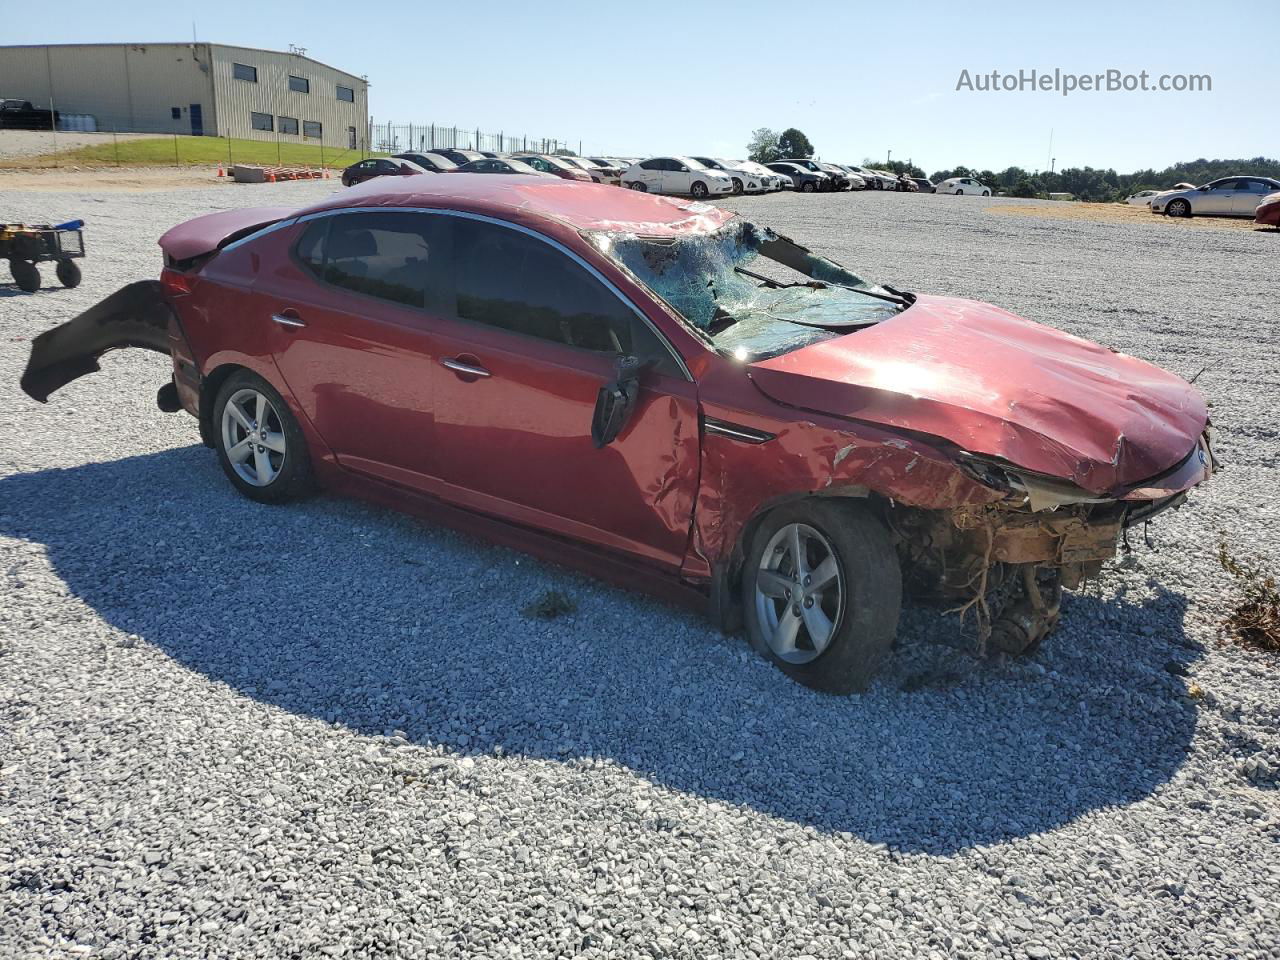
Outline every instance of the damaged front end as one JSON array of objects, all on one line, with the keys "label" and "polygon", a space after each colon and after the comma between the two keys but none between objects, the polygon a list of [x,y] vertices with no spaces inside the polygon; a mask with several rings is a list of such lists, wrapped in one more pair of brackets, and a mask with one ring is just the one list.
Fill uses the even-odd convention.
[{"label": "damaged front end", "polygon": [[1207,479],[1216,467],[1207,429],[1191,453],[1172,469],[1114,497],[1099,497],[1059,479],[1022,474],[978,457],[961,457],[962,469],[985,486],[1004,491],[1004,498],[990,503],[966,504],[947,510],[925,510],[891,503],[886,516],[896,539],[908,591],[920,598],[946,603],[963,618],[972,612],[980,653],[989,647],[1012,655],[1034,650],[1058,622],[1062,589],[1078,589],[1121,550],[1128,551],[1127,530],[1185,502],[1189,488]]}]

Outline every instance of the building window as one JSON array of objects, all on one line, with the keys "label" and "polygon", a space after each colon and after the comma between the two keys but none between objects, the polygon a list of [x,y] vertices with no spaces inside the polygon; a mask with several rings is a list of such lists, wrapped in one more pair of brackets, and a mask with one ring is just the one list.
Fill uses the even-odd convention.
[{"label": "building window", "polygon": [[273,115],[268,113],[251,112],[252,129],[263,131],[271,131],[274,129],[273,120]]},{"label": "building window", "polygon": [[303,134],[304,138],[312,138],[319,139],[322,135],[322,124],[317,121],[304,121],[303,126]]},{"label": "building window", "polygon": [[233,63],[233,78],[256,84],[258,81],[258,73],[256,67],[238,63]]},{"label": "building window", "polygon": [[278,118],[279,124],[279,132],[283,134],[292,135],[297,135],[299,132],[299,121],[295,118],[281,116]]},{"label": "building window", "polygon": [[353,88],[338,85],[336,88],[336,97],[338,101],[354,102],[354,92]]},{"label": "building window", "polygon": [[177,120],[181,119],[181,108],[176,106],[171,108],[171,117],[173,120]]},{"label": "building window", "polygon": [[289,89],[294,92],[309,93],[309,79],[290,75],[288,79],[289,83]]}]

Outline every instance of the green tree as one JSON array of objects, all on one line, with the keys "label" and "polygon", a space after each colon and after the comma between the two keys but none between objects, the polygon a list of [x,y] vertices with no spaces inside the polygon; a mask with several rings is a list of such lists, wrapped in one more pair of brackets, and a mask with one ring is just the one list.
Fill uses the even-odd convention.
[{"label": "green tree", "polygon": [[777,148],[780,156],[786,158],[805,158],[812,157],[815,153],[815,148],[806,136],[799,130],[795,128],[788,128],[778,137]]},{"label": "green tree", "polygon": [[778,134],[770,128],[758,128],[752,132],[747,146],[748,152],[748,159],[757,163],[768,163],[778,159]]}]

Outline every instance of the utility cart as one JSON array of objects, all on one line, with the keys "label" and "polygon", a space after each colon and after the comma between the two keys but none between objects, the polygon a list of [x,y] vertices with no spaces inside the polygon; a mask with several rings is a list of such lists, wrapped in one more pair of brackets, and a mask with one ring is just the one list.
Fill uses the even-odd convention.
[{"label": "utility cart", "polygon": [[20,289],[26,292],[36,292],[41,286],[41,276],[36,264],[40,262],[56,261],[55,275],[64,287],[73,288],[80,283],[82,274],[79,266],[74,261],[84,256],[83,220],[77,220],[57,225],[0,224],[0,258],[7,259],[14,281]]}]

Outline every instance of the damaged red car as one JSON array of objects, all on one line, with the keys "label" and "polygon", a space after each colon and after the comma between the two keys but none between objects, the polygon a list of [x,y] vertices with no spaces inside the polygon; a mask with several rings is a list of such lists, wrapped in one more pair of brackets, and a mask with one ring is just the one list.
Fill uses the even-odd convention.
[{"label": "damaged red car", "polygon": [[744,626],[753,646],[792,678],[825,691],[863,688],[892,645],[904,590],[973,609],[990,644],[1013,653],[1034,647],[1057,622],[1062,589],[1076,588],[1113,556],[1124,530],[1182,502],[1214,469],[1205,401],[1191,385],[1164,370],[982,303],[918,294],[871,282],[769,228],[715,207],[597,185],[497,176],[387,178],[301,210],[265,208],[215,213],[177,226],[160,239],[166,261],[159,280],[135,283],[35,340],[21,387],[37,401],[90,371],[107,350],[134,345],[171,355],[173,377],[158,390],[160,409],[192,413],[232,485],[256,501],[282,502],[320,485],[446,521],[611,580],[703,605],[726,630]]}]

